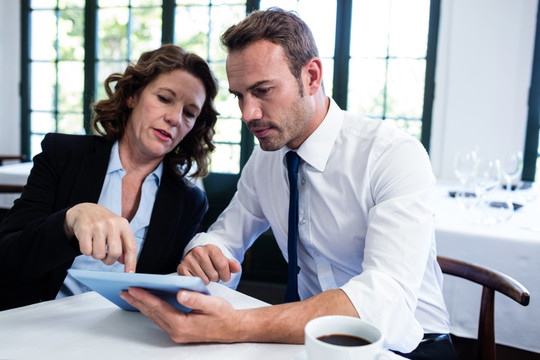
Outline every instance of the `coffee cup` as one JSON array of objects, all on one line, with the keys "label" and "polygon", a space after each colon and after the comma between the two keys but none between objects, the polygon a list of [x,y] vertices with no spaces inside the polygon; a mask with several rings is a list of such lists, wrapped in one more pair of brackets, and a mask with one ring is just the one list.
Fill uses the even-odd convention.
[{"label": "coffee cup", "polygon": [[368,322],[359,318],[347,316],[333,315],[316,318],[308,322],[305,328],[305,343],[307,359],[312,360],[342,360],[363,359],[367,360],[390,359],[388,352],[383,349],[383,338],[381,333],[375,326]]}]

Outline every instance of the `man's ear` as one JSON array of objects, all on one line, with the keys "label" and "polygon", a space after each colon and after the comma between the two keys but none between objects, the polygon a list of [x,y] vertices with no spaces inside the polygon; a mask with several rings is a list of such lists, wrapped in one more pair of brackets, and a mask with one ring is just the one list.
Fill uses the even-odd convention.
[{"label": "man's ear", "polygon": [[319,89],[322,85],[322,61],[318,58],[314,57],[309,60],[304,66],[303,71],[308,80],[307,85],[309,89],[309,95],[314,95]]}]

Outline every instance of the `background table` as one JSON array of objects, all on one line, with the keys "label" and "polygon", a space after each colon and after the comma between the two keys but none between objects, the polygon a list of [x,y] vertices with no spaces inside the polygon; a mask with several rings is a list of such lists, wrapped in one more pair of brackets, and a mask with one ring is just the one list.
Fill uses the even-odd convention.
[{"label": "background table", "polygon": [[[29,174],[33,164],[32,162],[24,162],[22,163],[12,164],[0,166],[0,184],[21,185],[25,185]],[[14,200],[18,198],[21,194],[13,194],[0,194],[0,209],[8,209],[12,207]]]},{"label": "background table", "polygon": [[[435,214],[437,250],[439,255],[450,257],[475,263],[503,272],[521,282],[531,293],[530,305],[524,307],[500,294],[495,296],[495,330],[497,343],[540,353],[540,198],[535,187],[528,192],[514,192],[514,200],[524,203],[524,207],[516,211],[509,221],[491,226],[482,225],[478,221],[481,214],[478,210],[465,210],[456,199],[448,195],[448,190],[456,190],[456,184],[444,182],[437,186],[435,201]],[[451,332],[459,337],[476,338],[481,294],[481,286],[464,280],[445,275],[444,282],[444,297],[450,314]],[[507,195],[500,191],[499,196]]]}]

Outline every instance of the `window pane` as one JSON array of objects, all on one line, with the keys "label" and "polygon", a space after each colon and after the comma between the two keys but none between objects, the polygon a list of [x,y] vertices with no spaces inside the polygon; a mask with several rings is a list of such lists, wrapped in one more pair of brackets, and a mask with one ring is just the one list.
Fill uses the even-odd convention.
[{"label": "window pane", "polygon": [[32,133],[38,133],[45,134],[49,132],[56,132],[56,125],[55,119],[52,113],[48,112],[31,112],[31,129]]},{"label": "window pane", "polygon": [[[390,8],[390,0],[354,0],[352,8],[352,15],[351,42],[350,51],[351,57],[378,57],[385,58],[387,54]],[[393,3],[399,2],[395,0]]]},{"label": "window pane", "polygon": [[408,120],[400,119],[388,118],[384,121],[389,121],[395,124],[396,126],[415,138],[420,139],[421,137],[421,130],[422,124],[421,120]]},{"label": "window pane", "polygon": [[44,137],[44,135],[40,134],[32,134],[31,137],[31,153],[30,157],[32,158],[36,155],[41,152],[41,143]]},{"label": "window pane", "polygon": [[175,35],[178,45],[189,51],[193,52],[204,58],[208,58],[208,42],[209,20],[208,6],[182,6],[176,8]]},{"label": "window pane", "polygon": [[84,9],[85,4],[85,0],[59,0],[59,7],[60,9],[69,8],[75,8]]},{"label": "window pane", "polygon": [[[104,86],[104,82],[107,77],[113,73],[123,73],[127,66],[127,62],[123,61],[118,61],[114,62],[108,61],[100,61],[98,64],[98,78],[97,93],[96,100],[102,99],[106,99],[107,97]],[[112,84],[112,90],[114,90],[115,84]]]},{"label": "window pane", "polygon": [[241,139],[241,127],[242,123],[237,119],[233,119],[221,118],[217,121],[215,129],[216,131],[213,141],[218,142],[231,142],[240,143]]},{"label": "window pane", "polygon": [[348,107],[351,112],[367,115],[375,117],[383,117],[384,113],[384,95],[386,64],[385,60],[375,59],[351,59],[349,69],[349,80]]},{"label": "window pane", "polygon": [[44,110],[48,111],[55,110],[55,103],[54,98],[55,94],[56,74],[56,69],[54,63],[47,63],[33,62],[31,65],[31,81],[32,85],[31,90],[31,110]]},{"label": "window pane", "polygon": [[162,9],[159,7],[157,8],[133,9],[132,13],[131,28],[132,53],[130,57],[130,61],[137,61],[141,54],[144,52],[158,48],[161,43],[161,31],[162,23],[161,19],[162,15]]},{"label": "window pane", "polygon": [[99,0],[98,2],[98,6],[101,8],[112,7],[127,7],[129,4],[129,0]]},{"label": "window pane", "polygon": [[84,76],[84,66],[83,62],[59,62],[58,67],[58,110],[62,112],[71,111],[81,112],[83,108],[83,98]]},{"label": "window pane", "polygon": [[31,8],[36,9],[42,9],[46,8],[51,9],[56,7],[57,1],[55,0],[32,0],[31,3]]},{"label": "window pane", "polygon": [[388,66],[387,95],[387,110],[386,112],[388,117],[398,117],[415,118],[419,119],[422,117],[423,105],[425,69],[425,60],[394,59],[389,61]]},{"label": "window pane", "polygon": [[30,20],[32,25],[31,28],[31,58],[38,60],[54,60],[56,57],[55,43],[56,45],[56,16],[54,11],[32,11]]},{"label": "window pane", "polygon": [[68,113],[66,114],[60,114],[58,124],[58,131],[62,133],[75,134],[84,134],[83,125],[83,114],[76,114]]},{"label": "window pane", "polygon": [[216,148],[213,154],[212,153],[210,168],[212,172],[219,173],[239,173],[240,169],[240,145],[216,144]]},{"label": "window pane", "polygon": [[162,6],[162,0],[132,0],[131,3],[132,6],[139,7],[145,7],[143,6],[150,7],[158,7]]},{"label": "window pane", "polygon": [[407,1],[393,1],[391,11],[389,43],[389,52],[390,56],[421,58],[426,57],[427,45],[427,37],[429,22],[429,0],[411,0]]},{"label": "window pane", "polygon": [[84,60],[84,14],[83,10],[66,9],[60,12],[58,41],[59,53],[59,58],[64,59]]},{"label": "window pane", "polygon": [[101,59],[127,59],[127,44],[128,40],[127,27],[129,16],[129,12],[127,8],[115,8],[113,9],[100,9],[98,12],[98,57]]},{"label": "window pane", "polygon": [[213,61],[226,60],[226,51],[221,47],[219,38],[226,29],[232,25],[242,20],[245,16],[245,5],[238,6],[211,6],[211,17],[209,39],[209,60]]}]

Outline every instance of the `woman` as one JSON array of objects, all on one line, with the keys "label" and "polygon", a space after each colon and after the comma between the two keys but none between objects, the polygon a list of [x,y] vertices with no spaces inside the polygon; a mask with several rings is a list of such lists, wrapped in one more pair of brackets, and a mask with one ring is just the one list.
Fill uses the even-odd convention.
[{"label": "woman", "polygon": [[[0,225],[0,310],[83,292],[88,289],[66,274],[69,268],[165,274],[175,272],[185,246],[195,233],[207,209],[207,201],[203,192],[185,178],[188,173],[192,176],[206,176],[208,172],[208,155],[213,150],[212,137],[217,115],[213,102],[217,92],[217,83],[207,63],[198,56],[173,45],[164,45],[158,49],[143,54],[135,65],[128,66],[124,74],[112,74],[104,81],[109,99],[95,103],[93,126],[99,135],[80,136],[49,133],[42,142],[42,152],[34,158],[34,165],[23,193]],[[192,171],[192,163],[196,162],[196,170]]]}]

